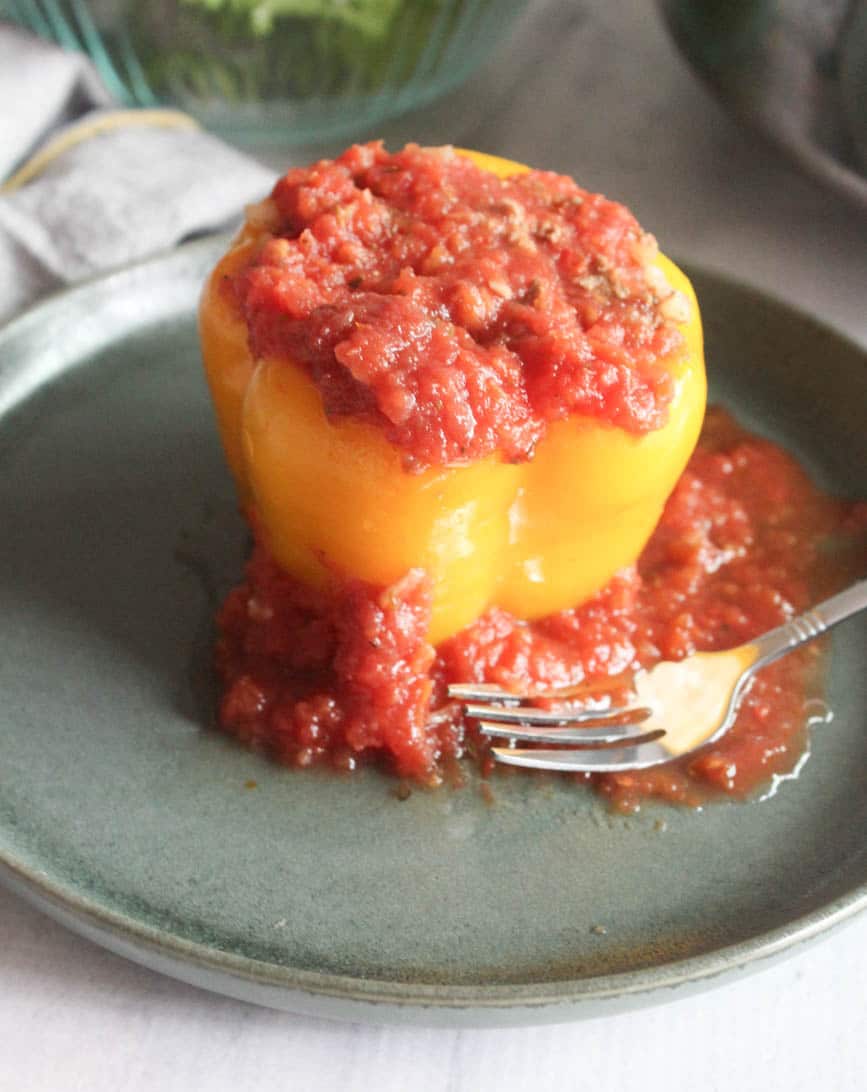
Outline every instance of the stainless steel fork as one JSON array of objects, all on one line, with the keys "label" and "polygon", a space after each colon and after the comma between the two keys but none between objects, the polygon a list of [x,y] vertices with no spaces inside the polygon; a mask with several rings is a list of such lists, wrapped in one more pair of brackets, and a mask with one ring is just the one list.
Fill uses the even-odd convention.
[{"label": "stainless steel fork", "polygon": [[[510,746],[495,746],[491,750],[499,761],[512,765],[567,772],[612,772],[646,768],[675,759],[719,739],[727,732],[757,670],[824,633],[829,628],[867,607],[867,580],[863,580],[752,641],[725,652],[698,653],[679,662],[663,661],[648,671],[638,672],[631,681],[632,697],[621,704],[602,694],[616,686],[623,691],[625,680],[602,680],[596,685],[521,695],[486,684],[460,684],[449,686],[449,696],[464,702],[465,715],[478,720],[481,733],[510,741]],[[516,748],[517,742],[556,743],[558,748]],[[571,703],[548,709],[528,704],[542,699]]]}]

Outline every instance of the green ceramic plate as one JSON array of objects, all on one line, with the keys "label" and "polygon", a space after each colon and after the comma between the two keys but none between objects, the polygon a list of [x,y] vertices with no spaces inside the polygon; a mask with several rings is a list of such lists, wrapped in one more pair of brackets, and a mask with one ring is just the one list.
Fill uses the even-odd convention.
[{"label": "green ceramic plate", "polygon": [[[285,771],[225,739],[209,728],[213,698],[208,662],[213,603],[240,571],[246,540],[215,433],[198,359],[194,313],[200,282],[226,241],[210,240],[57,296],[8,327],[0,336],[0,864],[7,883],[74,929],[132,959],[207,988],[291,1010],[362,1019],[462,1023],[507,1023],[566,1019],[660,999],[766,958],[843,920],[867,902],[867,627],[854,620],[836,631],[832,660],[833,722],[815,730],[812,755],[798,776],[761,803],[711,806],[701,813],[654,807],[633,818],[614,817],[587,791],[524,776],[497,779],[493,806],[485,803],[476,785],[397,799],[390,781],[373,772],[349,780]],[[744,288],[698,273],[715,393],[750,423],[798,450],[827,487],[867,496],[867,364],[863,353],[824,327]]]}]

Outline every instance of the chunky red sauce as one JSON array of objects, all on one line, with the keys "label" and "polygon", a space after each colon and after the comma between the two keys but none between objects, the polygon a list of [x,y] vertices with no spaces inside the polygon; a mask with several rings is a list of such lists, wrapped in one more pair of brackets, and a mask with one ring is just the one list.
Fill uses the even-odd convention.
[{"label": "chunky red sauce", "polygon": [[[454,760],[470,752],[490,772],[487,746],[444,695],[450,681],[488,681],[523,690],[609,677],[665,659],[680,659],[694,651],[730,648],[772,627],[853,576],[866,559],[867,505],[848,505],[822,495],[785,451],[740,429],[722,410],[710,411],[697,451],[667,504],[662,520],[635,568],[622,572],[590,602],[529,625],[496,608],[435,650],[424,640],[431,602],[424,573],[413,572],[388,589],[353,582],[335,599],[327,599],[287,577],[258,546],[248,564],[245,582],[230,594],[221,612],[218,666],[224,685],[219,722],[227,730],[291,766],[331,764],[344,769],[378,758],[400,776],[435,784]],[[763,670],[742,706],[736,725],[723,740],[692,757],[643,772],[587,778],[618,807],[629,810],[649,795],[694,804],[715,792],[742,795],[794,765],[804,748],[807,701],[815,689],[819,649],[815,644]]]},{"label": "chunky red sauce", "polygon": [[670,291],[650,264],[656,246],[625,207],[579,188],[570,178],[535,170],[503,181],[449,149],[408,148],[391,155],[379,144],[352,147],[337,159],[289,171],[276,185],[269,204],[260,214],[272,236],[230,284],[247,322],[254,356],[287,357],[306,369],[320,390],[327,413],[375,422],[403,452],[408,469],[472,461],[496,452],[510,461],[528,459],[549,422],[578,412],[638,434],[663,426],[673,389],[663,361],[681,342],[675,324],[664,317]]}]

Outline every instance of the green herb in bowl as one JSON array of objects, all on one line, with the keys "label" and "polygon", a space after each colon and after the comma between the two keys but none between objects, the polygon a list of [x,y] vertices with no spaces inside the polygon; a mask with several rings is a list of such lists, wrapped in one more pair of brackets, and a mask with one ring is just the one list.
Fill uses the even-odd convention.
[{"label": "green herb in bowl", "polygon": [[126,0],[53,0],[54,17],[49,24],[35,0],[0,0],[0,14],[91,56],[110,90],[129,105],[173,104],[192,113],[210,127],[236,139],[286,144],[357,135],[381,120],[427,102],[456,86],[488,56],[527,0],[151,0],[146,4]]}]

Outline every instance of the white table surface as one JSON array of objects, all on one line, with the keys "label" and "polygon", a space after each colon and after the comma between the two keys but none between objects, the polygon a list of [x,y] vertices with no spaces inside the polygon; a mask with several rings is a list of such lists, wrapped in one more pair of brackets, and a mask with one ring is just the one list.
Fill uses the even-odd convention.
[{"label": "white table surface", "polygon": [[[656,1008],[569,1025],[513,1030],[458,1031],[342,1025],[270,1011],[213,996],[136,967],[79,939],[0,890],[0,1092],[159,1090],[319,1089],[471,1092],[593,1088],[594,1092],[669,1089],[853,1092],[867,1088],[867,915],[774,966],[722,988]],[[446,103],[388,128],[389,141],[458,142],[575,175],[581,183],[627,202],[670,253],[733,274],[803,306],[867,344],[867,217],[798,175],[784,160],[732,125],[673,52],[648,0],[551,2],[534,5],[502,57]]]}]

